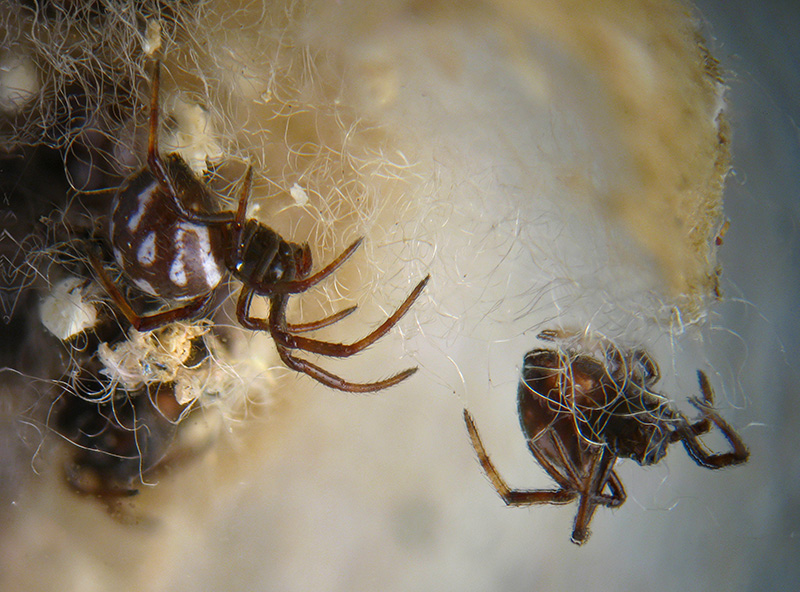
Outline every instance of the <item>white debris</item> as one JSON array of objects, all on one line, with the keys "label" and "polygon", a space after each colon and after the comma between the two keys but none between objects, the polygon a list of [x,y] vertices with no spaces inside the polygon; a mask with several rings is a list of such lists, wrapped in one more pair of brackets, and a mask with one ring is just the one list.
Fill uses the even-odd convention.
[{"label": "white debris", "polygon": [[88,285],[86,280],[76,277],[68,277],[55,285],[50,293],[43,301],[40,307],[40,318],[46,329],[61,340],[66,340],[94,326],[97,320],[97,309],[95,303],[88,299]]},{"label": "white debris", "polygon": [[161,26],[159,22],[154,20],[149,20],[147,26],[142,42],[142,46],[144,54],[149,57],[153,57],[155,53],[159,51],[162,45],[161,36]]},{"label": "white debris", "polygon": [[[98,348],[98,356],[105,368],[101,371],[110,378],[112,382],[132,393],[147,385],[176,382],[176,391],[181,390],[180,382],[191,369],[186,366],[192,353],[193,341],[210,331],[210,323],[204,322],[195,324],[183,323],[173,323],[159,330],[148,332],[139,332],[132,328],[129,332],[128,339],[112,346],[104,342]],[[190,388],[185,390],[179,398],[186,402],[196,397],[191,395],[199,390]]]},{"label": "white debris", "polygon": [[198,104],[189,102],[177,95],[173,100],[171,112],[177,124],[175,132],[164,139],[163,146],[166,153],[175,152],[179,154],[195,174],[201,175],[208,170],[208,163],[221,160],[223,155],[222,147],[217,140],[216,130],[207,110]]},{"label": "white debris", "polygon": [[29,59],[12,54],[8,54],[0,58],[0,110],[10,115],[17,113],[34,97],[39,90],[40,85],[33,62]]},{"label": "white debris", "polygon": [[293,199],[298,206],[302,206],[306,205],[309,199],[308,195],[304,189],[298,183],[294,183],[290,189],[290,194]]}]

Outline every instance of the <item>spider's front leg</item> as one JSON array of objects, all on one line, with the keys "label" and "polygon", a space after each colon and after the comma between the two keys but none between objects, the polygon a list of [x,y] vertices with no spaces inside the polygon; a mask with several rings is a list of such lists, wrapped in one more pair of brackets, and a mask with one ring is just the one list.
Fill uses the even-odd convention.
[{"label": "spider's front leg", "polygon": [[[353,383],[323,369],[315,364],[294,356],[285,342],[292,326],[287,323],[285,318],[288,296],[281,294],[273,295],[270,299],[270,314],[268,319],[253,318],[249,313],[253,295],[253,291],[243,286],[237,304],[237,318],[244,328],[268,331],[275,341],[278,354],[287,367],[306,374],[328,387],[348,392],[360,393],[375,392],[398,384],[415,373],[418,368],[410,368],[384,380],[368,383]],[[303,331],[310,330],[330,325],[351,313],[356,308],[352,307],[318,321],[294,326]],[[341,345],[309,340],[313,342],[331,346]]]},{"label": "spider's front leg", "polygon": [[[702,413],[701,419],[676,433],[690,457],[700,466],[711,469],[716,469],[744,463],[749,459],[749,451],[739,435],[734,430],[713,408],[713,390],[707,377],[704,372],[698,370],[698,378],[701,391],[703,395],[702,399],[692,398],[688,401]],[[718,427],[733,449],[731,452],[714,454],[710,452],[700,440],[699,435],[708,432],[712,424]]]},{"label": "spider's front leg", "polygon": [[[332,357],[350,357],[362,351],[385,335],[407,312],[419,296],[431,277],[426,275],[417,285],[393,314],[366,336],[352,344],[333,343],[297,336],[285,318],[285,311],[288,295],[280,293],[269,296],[272,303],[270,316],[268,320],[251,317],[249,313],[250,304],[254,293],[250,288],[242,288],[237,307],[237,318],[244,328],[269,331],[277,344],[287,349],[296,349]],[[299,325],[302,331],[329,325],[345,316],[344,311],[313,323]],[[281,302],[281,307],[275,304]]]},{"label": "spider's front leg", "polygon": [[270,332],[277,342],[289,349],[296,349],[333,357],[350,357],[362,351],[388,333],[391,328],[404,316],[419,296],[429,280],[430,276],[427,276],[421,280],[395,312],[380,325],[362,339],[350,344],[324,342],[295,335],[285,329],[289,326],[284,319],[280,319],[274,314],[270,314]]},{"label": "spider's front leg", "polygon": [[294,356],[285,347],[277,346],[278,354],[286,366],[298,372],[306,374],[324,385],[337,390],[354,393],[367,393],[374,392],[388,388],[397,384],[408,378],[416,372],[417,368],[410,368],[384,380],[368,383],[353,383],[325,370],[310,362]]}]

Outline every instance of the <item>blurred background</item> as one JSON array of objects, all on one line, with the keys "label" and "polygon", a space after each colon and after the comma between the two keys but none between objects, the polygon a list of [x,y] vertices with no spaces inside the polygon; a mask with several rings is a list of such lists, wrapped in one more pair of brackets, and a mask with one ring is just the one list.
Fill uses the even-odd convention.
[{"label": "blurred background", "polygon": [[715,54],[731,74],[727,77],[729,110],[733,132],[733,176],[729,178],[725,194],[725,211],[733,223],[721,258],[725,268],[726,298],[719,309],[721,325],[739,337],[744,345],[744,365],[740,380],[751,408],[751,447],[763,450],[763,459],[753,462],[748,498],[755,501],[762,524],[736,545],[751,548],[752,567],[738,585],[741,589],[780,588],[790,589],[798,579],[799,548],[795,538],[800,519],[798,488],[798,466],[791,451],[799,446],[796,428],[800,419],[797,392],[797,369],[795,361],[800,353],[798,302],[800,244],[798,240],[798,214],[800,206],[800,134],[797,124],[800,112],[796,98],[800,89],[800,70],[797,65],[800,54],[800,9],[791,2],[769,2],[756,9],[744,2],[697,2],[706,22],[707,37],[714,39]]}]

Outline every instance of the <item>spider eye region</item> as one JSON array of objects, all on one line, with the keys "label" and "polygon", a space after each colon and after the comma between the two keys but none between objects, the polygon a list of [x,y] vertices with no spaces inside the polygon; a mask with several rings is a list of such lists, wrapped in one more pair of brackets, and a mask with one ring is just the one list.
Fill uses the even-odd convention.
[{"label": "spider eye region", "polygon": [[172,205],[171,198],[146,169],[133,177],[114,199],[109,227],[110,241],[115,259],[132,284],[142,291],[151,295],[177,300],[192,299],[207,293],[216,287],[224,276],[223,237],[219,227],[184,220]]}]

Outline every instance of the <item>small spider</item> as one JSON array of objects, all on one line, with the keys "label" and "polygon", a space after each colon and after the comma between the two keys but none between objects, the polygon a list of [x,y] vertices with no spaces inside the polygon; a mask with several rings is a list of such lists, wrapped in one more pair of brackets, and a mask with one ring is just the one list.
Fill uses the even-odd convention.
[{"label": "small spider", "polygon": [[[464,416],[473,446],[489,479],[507,505],[562,504],[579,500],[571,541],[579,545],[588,540],[590,523],[597,505],[615,508],[623,504],[626,498],[624,488],[613,468],[617,458],[631,458],[643,466],[654,464],[666,455],[668,446],[680,440],[689,455],[700,467],[716,469],[746,462],[750,454],[737,433],[713,409],[713,392],[706,374],[698,370],[699,384],[703,397],[688,399],[702,413],[698,420],[691,422],[651,388],[659,379],[659,368],[644,350],[623,350],[602,338],[589,347],[584,342],[577,348],[568,344],[557,349],[536,349],[526,354],[518,390],[518,404],[520,423],[530,450],[538,462],[560,487],[554,490],[511,490],[488,457],[470,413],[465,410]],[[717,426],[731,445],[732,452],[710,454],[698,437],[710,431],[712,424]],[[538,338],[555,342],[565,335],[554,331],[544,331]]]},{"label": "small spider", "polygon": [[[212,356],[205,340],[184,327],[169,326],[151,336],[166,347],[161,352],[144,345],[132,344],[126,331],[110,315],[99,315],[95,325],[83,332],[80,343],[66,342],[70,351],[70,364],[61,378],[53,383],[54,403],[48,415],[48,425],[71,444],[64,468],[65,483],[76,493],[98,499],[118,518],[127,519],[119,502],[137,494],[141,485],[151,478],[200,457],[214,442],[214,430],[198,431],[196,423],[189,421],[188,431],[183,427],[197,406],[195,400],[180,395],[181,386],[192,373],[203,379],[203,369]],[[186,334],[184,342],[170,333]],[[186,374],[175,373],[175,365],[179,365]],[[109,353],[102,353],[105,345]],[[204,415],[203,426],[209,416]]]},{"label": "small spider", "polygon": [[121,498],[133,496],[138,493],[137,483],[144,477],[153,473],[184,453],[173,450],[179,421],[186,407],[177,403],[172,383],[156,383],[129,393],[118,388],[112,398],[95,399],[111,389],[111,380],[103,374],[96,357],[92,356],[81,364],[70,381],[71,385],[57,401],[54,429],[76,446],[65,466],[65,476],[68,485],[79,494],[96,497],[108,504],[110,508]]},{"label": "small spider", "polygon": [[[368,335],[352,344],[332,343],[311,339],[297,334],[330,326],[353,312],[355,306],[314,322],[295,324],[287,322],[286,313],[289,296],[307,291],[328,277],[344,263],[364,240],[359,238],[324,268],[311,275],[312,261],[310,247],[285,241],[272,229],[246,215],[253,170],[248,168],[236,212],[208,212],[211,196],[208,187],[197,178],[179,155],[171,154],[164,158],[159,154],[158,139],[160,62],[156,62],[152,82],[147,159],[148,166],[131,177],[115,196],[110,216],[109,239],[114,258],[128,280],[146,295],[184,303],[178,307],[144,316],[137,314],[97,260],[93,260],[93,266],[104,287],[126,318],[137,330],[147,331],[171,322],[195,317],[204,310],[226,271],[242,283],[236,313],[239,323],[247,329],[268,331],[274,340],[281,360],[291,369],[304,373],[329,387],[350,392],[372,392],[392,386],[411,376],[418,368],[410,368],[381,381],[366,383],[349,382],[293,354],[292,349],[333,357],[349,357],[361,351],[385,335],[411,307],[427,283],[429,276],[420,281],[396,311]],[[270,300],[269,318],[251,317],[250,306],[255,293]]]}]

